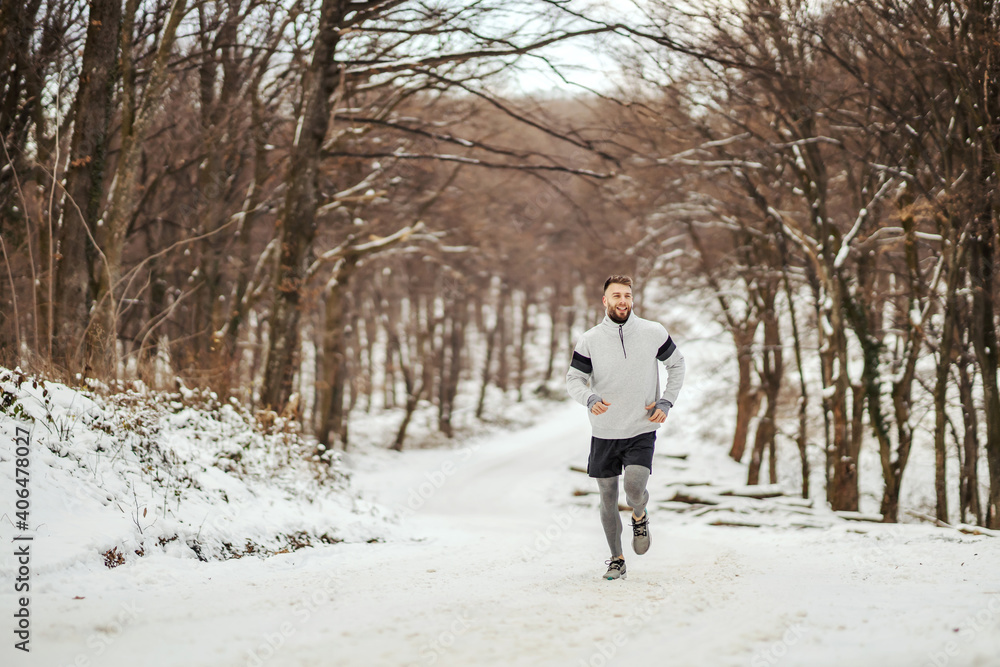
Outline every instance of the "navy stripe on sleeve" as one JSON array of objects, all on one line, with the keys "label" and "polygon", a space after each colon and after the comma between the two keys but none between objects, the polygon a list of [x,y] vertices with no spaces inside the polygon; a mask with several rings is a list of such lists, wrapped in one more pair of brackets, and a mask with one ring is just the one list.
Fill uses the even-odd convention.
[{"label": "navy stripe on sleeve", "polygon": [[656,358],[660,361],[665,361],[672,355],[676,348],[676,346],[671,337],[669,337],[659,349]]},{"label": "navy stripe on sleeve", "polygon": [[592,359],[574,351],[572,360],[571,367],[588,374],[592,373],[593,369]]}]

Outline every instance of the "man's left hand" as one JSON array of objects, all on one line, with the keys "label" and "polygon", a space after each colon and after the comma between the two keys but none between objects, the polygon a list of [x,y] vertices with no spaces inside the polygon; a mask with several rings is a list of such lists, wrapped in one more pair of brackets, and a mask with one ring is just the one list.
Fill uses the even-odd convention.
[{"label": "man's left hand", "polygon": [[[667,415],[662,409],[656,408],[648,419],[648,421],[656,423],[665,423]],[[656,401],[646,406],[646,410],[651,410],[656,407]]]}]

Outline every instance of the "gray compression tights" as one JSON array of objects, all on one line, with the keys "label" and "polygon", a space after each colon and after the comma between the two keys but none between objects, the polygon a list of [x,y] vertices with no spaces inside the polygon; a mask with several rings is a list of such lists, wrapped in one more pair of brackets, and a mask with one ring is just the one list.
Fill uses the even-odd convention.
[{"label": "gray compression tights", "polygon": [[[601,519],[611,553],[612,559],[623,555],[621,538],[622,522],[618,507],[619,487],[619,476],[597,479],[601,500],[600,507]],[[637,517],[641,517],[645,511],[649,496],[646,487],[650,473],[649,469],[641,465],[627,465],[624,469],[624,485],[626,496],[626,501]]]}]

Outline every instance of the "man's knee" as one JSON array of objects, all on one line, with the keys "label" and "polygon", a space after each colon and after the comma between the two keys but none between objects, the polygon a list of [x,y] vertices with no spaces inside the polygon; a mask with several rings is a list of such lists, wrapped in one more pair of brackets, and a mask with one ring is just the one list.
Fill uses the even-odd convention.
[{"label": "man's knee", "polygon": [[635,465],[626,466],[624,478],[624,484],[625,488],[628,493],[638,493],[644,490],[649,476],[649,470],[643,466]]},{"label": "man's knee", "polygon": [[626,500],[628,504],[634,508],[638,506],[640,507],[645,505],[648,500],[648,492],[642,488],[634,488],[636,489],[631,489],[626,492]]}]

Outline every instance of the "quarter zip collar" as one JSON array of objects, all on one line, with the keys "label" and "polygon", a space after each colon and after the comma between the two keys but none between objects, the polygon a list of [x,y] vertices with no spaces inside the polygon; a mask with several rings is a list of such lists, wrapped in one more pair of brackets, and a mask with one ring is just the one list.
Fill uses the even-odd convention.
[{"label": "quarter zip collar", "polygon": [[629,334],[636,324],[636,320],[638,319],[633,309],[624,323],[620,324],[611,319],[609,315],[606,314],[602,322],[602,326],[612,327],[617,330],[621,326],[625,334]]},{"label": "quarter zip collar", "polygon": [[629,315],[625,322],[619,324],[613,320],[606,314],[602,324],[614,330],[620,340],[621,346],[623,352],[624,358],[628,358],[625,338],[627,334],[631,334],[634,327],[636,318],[633,310]]}]

